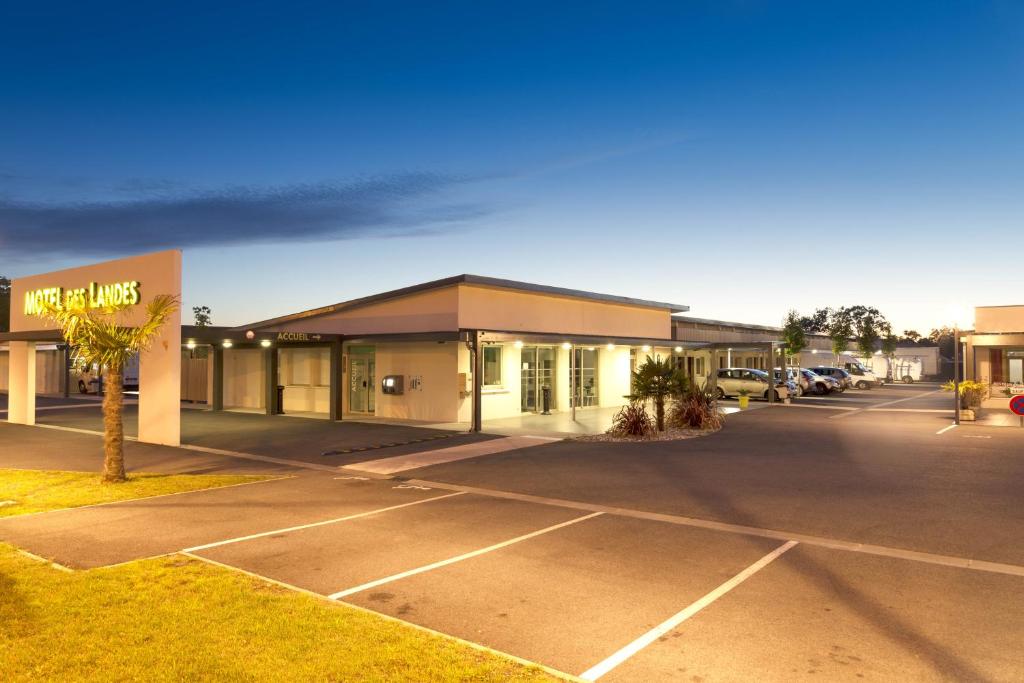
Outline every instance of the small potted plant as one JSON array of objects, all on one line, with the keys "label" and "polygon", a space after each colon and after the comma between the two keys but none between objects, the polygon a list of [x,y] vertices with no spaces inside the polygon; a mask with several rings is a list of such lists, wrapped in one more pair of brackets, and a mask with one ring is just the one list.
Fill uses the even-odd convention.
[{"label": "small potted plant", "polygon": [[739,406],[741,410],[747,409],[749,405],[750,395],[750,391],[742,387],[738,392],[738,396]]}]

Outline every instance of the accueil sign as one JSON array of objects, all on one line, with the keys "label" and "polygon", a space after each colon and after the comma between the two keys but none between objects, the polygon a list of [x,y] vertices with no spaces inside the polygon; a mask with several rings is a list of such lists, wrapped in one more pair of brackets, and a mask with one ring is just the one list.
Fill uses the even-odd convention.
[{"label": "accueil sign", "polygon": [[140,284],[137,280],[107,284],[99,284],[91,281],[87,287],[66,290],[61,287],[55,287],[36,289],[25,293],[24,308],[25,315],[36,315],[42,312],[44,303],[60,308],[71,305],[93,308],[108,306],[135,305],[140,302]]}]

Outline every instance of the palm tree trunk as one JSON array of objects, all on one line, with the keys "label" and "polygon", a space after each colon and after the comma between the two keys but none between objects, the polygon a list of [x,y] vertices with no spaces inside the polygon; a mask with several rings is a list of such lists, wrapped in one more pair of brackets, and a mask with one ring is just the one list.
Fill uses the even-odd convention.
[{"label": "palm tree trunk", "polygon": [[123,370],[119,368],[109,368],[104,384],[105,392],[103,403],[104,433],[104,463],[103,482],[122,482],[126,480],[124,465],[123,448],[124,435],[123,430]]},{"label": "palm tree trunk", "polygon": [[665,409],[665,401],[663,397],[659,396],[655,400],[656,420],[658,432],[664,431],[665,427],[664,425]]}]

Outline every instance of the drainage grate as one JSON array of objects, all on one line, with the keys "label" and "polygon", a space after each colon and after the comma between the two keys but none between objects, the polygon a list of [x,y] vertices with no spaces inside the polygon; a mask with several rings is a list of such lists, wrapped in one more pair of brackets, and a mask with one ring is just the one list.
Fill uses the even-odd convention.
[{"label": "drainage grate", "polygon": [[328,450],[321,453],[321,456],[326,457],[334,455],[340,455],[400,446],[408,445],[450,438],[463,435],[459,433],[453,433],[449,434],[443,434],[404,441],[378,444],[348,449]]}]

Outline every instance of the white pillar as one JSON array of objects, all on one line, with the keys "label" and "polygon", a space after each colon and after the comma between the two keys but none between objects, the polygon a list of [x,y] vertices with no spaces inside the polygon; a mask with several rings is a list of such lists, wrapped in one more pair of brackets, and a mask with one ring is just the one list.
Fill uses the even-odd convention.
[{"label": "white pillar", "polygon": [[[179,309],[166,322],[159,335],[154,341],[149,351],[140,354],[139,372],[138,441],[173,446],[180,446],[181,378],[181,315]],[[181,292],[181,253],[176,251],[176,262],[165,277],[169,279],[167,292]]]},{"label": "white pillar", "polygon": [[35,425],[36,367],[36,346],[34,342],[20,341],[11,341],[9,347],[8,419],[10,423],[30,425]]}]

